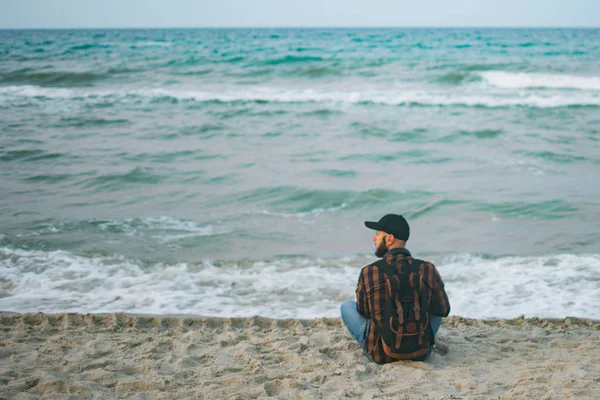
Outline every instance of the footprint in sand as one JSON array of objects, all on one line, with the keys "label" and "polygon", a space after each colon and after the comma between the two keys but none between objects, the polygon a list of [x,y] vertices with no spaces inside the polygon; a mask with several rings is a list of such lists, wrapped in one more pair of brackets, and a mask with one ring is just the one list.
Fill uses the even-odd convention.
[{"label": "footprint in sand", "polygon": [[448,346],[442,343],[438,342],[434,345],[434,351],[435,353],[440,355],[443,356],[447,354],[449,350]]},{"label": "footprint in sand", "polygon": [[91,346],[93,350],[91,352],[90,356],[93,358],[98,358],[108,354],[111,350],[112,347],[110,343],[106,342],[96,342]]}]

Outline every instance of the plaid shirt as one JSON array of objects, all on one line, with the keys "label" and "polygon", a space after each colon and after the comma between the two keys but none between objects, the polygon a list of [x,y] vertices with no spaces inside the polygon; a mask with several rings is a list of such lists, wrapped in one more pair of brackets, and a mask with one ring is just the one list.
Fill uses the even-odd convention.
[{"label": "plaid shirt", "polygon": [[[382,324],[382,318],[386,302],[389,297],[385,275],[378,267],[371,264],[366,266],[361,270],[356,291],[357,312],[370,320],[368,335],[364,343],[365,349],[373,361],[379,364],[398,361],[387,356],[383,349],[380,331]],[[430,280],[429,284],[431,288],[429,306],[429,314],[445,317],[450,313],[450,304],[444,288],[444,284],[436,268],[432,263],[425,261],[423,264],[425,268],[430,268]],[[392,249],[383,256],[386,262],[400,271],[403,265],[402,260],[406,258],[410,265],[414,260],[407,249]]]}]

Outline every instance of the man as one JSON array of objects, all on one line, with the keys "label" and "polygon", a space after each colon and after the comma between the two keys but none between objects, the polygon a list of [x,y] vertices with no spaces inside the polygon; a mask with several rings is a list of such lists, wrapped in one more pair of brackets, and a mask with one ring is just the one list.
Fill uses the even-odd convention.
[{"label": "man", "polygon": [[[356,301],[348,301],[341,305],[341,313],[343,321],[353,337],[357,340],[370,360],[380,364],[397,361],[397,358],[390,357],[390,349],[383,341],[382,336],[383,310],[390,297],[388,287],[390,280],[386,278],[383,267],[380,260],[364,267],[361,271],[356,291]],[[382,258],[391,268],[385,267],[388,272],[401,273],[403,269],[410,268],[414,260],[405,246],[410,234],[410,229],[406,220],[401,215],[389,214],[383,217],[377,222],[366,221],[365,226],[376,231],[373,241],[376,248],[375,255]],[[450,309],[449,301],[444,288],[444,284],[438,272],[431,263],[423,261],[421,271],[426,270],[432,272],[427,280],[429,284],[429,303],[427,307],[431,329],[432,339],[436,334],[441,324],[442,318],[448,316]],[[411,358],[416,361],[422,361],[431,353],[432,347],[427,348],[427,342],[424,349],[425,355]],[[396,286],[391,292],[396,294],[402,286]],[[416,263],[412,268],[418,268]]]}]

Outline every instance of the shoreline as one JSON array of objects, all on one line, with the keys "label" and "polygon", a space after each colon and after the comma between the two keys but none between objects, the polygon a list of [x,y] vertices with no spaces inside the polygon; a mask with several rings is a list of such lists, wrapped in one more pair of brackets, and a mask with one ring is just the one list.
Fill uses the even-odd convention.
[{"label": "shoreline", "polygon": [[288,399],[349,398],[451,399],[456,398],[483,399],[533,399],[596,398],[600,392],[600,321],[569,317],[560,319],[526,318],[483,320],[452,316],[444,319],[433,355],[425,362],[403,361],[382,365],[369,362],[346,330],[340,318],[290,319],[205,317],[185,314],[158,315],[146,314],[89,314],[67,313],[57,314],[0,312],[0,398],[13,399],[130,398],[143,399],[196,398],[277,398]]},{"label": "shoreline", "polygon": [[[30,312],[24,313],[8,311],[0,311],[0,324],[57,325],[62,323],[74,326],[81,326],[104,325],[108,323],[125,328],[172,328],[192,329],[201,325],[222,323],[232,325],[246,325],[251,321],[264,324],[270,323],[282,328],[289,324],[299,324],[306,326],[319,323],[333,324],[337,322],[344,328],[341,318],[326,317],[310,318],[272,318],[255,315],[251,317],[227,317],[205,316],[198,314],[156,314],[115,312],[111,313],[89,313],[67,312],[56,313]],[[540,327],[572,329],[582,328],[594,330],[600,330],[600,319],[585,318],[568,316],[561,318],[527,317],[523,315],[513,318],[496,318],[490,319],[470,318],[454,315],[444,318],[442,326],[455,328],[465,326],[521,327],[526,328]]]}]

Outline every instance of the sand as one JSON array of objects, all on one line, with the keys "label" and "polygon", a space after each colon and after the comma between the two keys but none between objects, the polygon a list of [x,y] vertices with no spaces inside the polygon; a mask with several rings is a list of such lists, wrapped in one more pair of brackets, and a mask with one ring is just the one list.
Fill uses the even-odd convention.
[{"label": "sand", "polygon": [[451,317],[445,320],[438,335],[438,347],[427,362],[399,362],[380,366],[369,362],[347,332],[340,319],[276,320],[262,318],[210,318],[186,316],[152,316],[117,314],[98,315],[94,314],[20,314],[0,313],[0,399],[253,399],[260,398],[305,399],[375,398],[416,399],[600,399],[600,321],[569,318],[560,320],[523,319],[488,321]]}]

